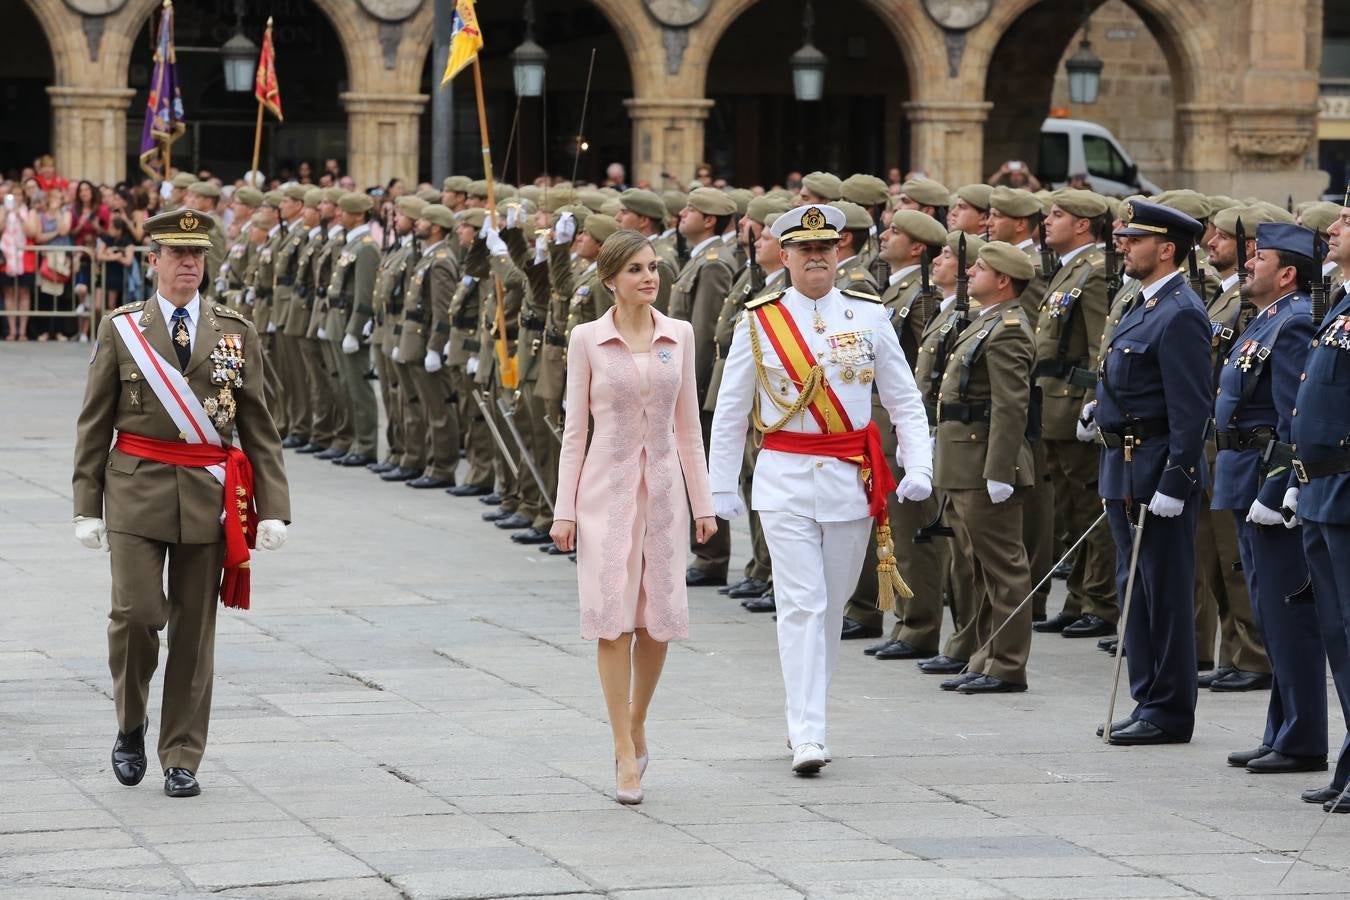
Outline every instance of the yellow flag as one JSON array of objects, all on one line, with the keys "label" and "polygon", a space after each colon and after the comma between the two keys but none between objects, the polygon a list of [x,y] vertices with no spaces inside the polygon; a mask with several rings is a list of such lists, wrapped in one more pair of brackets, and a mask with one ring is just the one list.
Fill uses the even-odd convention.
[{"label": "yellow flag", "polygon": [[484,42],[477,18],[473,0],[456,0],[452,21],[452,30],[449,57],[441,85],[446,84],[475,59]]}]

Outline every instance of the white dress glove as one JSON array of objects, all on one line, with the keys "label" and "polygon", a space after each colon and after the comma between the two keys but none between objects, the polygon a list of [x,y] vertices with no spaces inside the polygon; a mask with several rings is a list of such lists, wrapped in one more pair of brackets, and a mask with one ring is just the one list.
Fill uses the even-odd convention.
[{"label": "white dress glove", "polygon": [[110,551],[105,520],[101,518],[80,516],[74,520],[76,539],[88,549]]},{"label": "white dress glove", "polygon": [[536,237],[534,248],[534,256],[533,261],[535,265],[542,264],[547,258],[548,241],[546,234],[541,234]]},{"label": "white dress glove", "polygon": [[559,245],[570,244],[575,236],[576,228],[576,222],[572,213],[565,212],[560,215],[557,223],[554,228],[554,243]]},{"label": "white dress glove", "polygon": [[1174,498],[1156,491],[1148,506],[1150,514],[1164,518],[1172,518],[1180,515],[1184,508],[1185,500]]},{"label": "white dress glove", "polygon": [[1279,511],[1271,509],[1262,504],[1258,499],[1252,503],[1245,520],[1253,524],[1271,526],[1284,524],[1284,517]]},{"label": "white dress glove", "polygon": [[740,497],[736,492],[714,492],[712,496],[715,514],[719,518],[729,521],[738,517],[746,512]]},{"label": "white dress glove", "polygon": [[349,355],[354,354],[360,349],[359,341],[353,336],[349,334],[344,336],[341,345],[342,352]]},{"label": "white dress glove", "polygon": [[395,346],[390,353],[390,359],[396,363],[400,361],[400,356],[399,347]]},{"label": "white dress glove", "polygon": [[274,519],[265,519],[258,523],[255,543],[257,548],[270,551],[274,551],[280,549],[287,539],[287,528],[284,522]]},{"label": "white dress glove", "polygon": [[424,358],[424,368],[429,373],[434,373],[439,371],[443,367],[442,356],[434,350],[429,349]]},{"label": "white dress glove", "polygon": [[486,235],[484,235],[487,249],[492,256],[505,256],[509,253],[507,246],[497,230],[485,226]]},{"label": "white dress glove", "polygon": [[256,293],[254,288],[250,287],[245,289],[243,296],[245,304],[252,306],[255,302]]},{"label": "white dress glove", "polygon": [[922,472],[907,472],[902,478],[897,491],[902,502],[906,501],[917,502],[925,500],[932,495],[932,485],[930,476]]},{"label": "white dress glove", "polygon": [[363,337],[370,337],[373,332],[373,321],[367,321],[363,327],[362,334]]},{"label": "white dress glove", "polygon": [[326,329],[321,326],[316,329],[316,335],[317,339],[322,340],[326,340]]},{"label": "white dress glove", "polygon": [[223,294],[227,289],[227,280],[223,277],[217,277],[214,282],[217,294]]},{"label": "white dress glove", "polygon": [[1300,490],[1298,487],[1290,487],[1284,494],[1282,502],[1282,507],[1295,514],[1298,512],[1298,501]]},{"label": "white dress glove", "polygon": [[479,369],[479,358],[475,356],[470,358],[466,361],[465,370],[468,375],[476,375]]},{"label": "white dress glove", "polygon": [[1095,422],[1095,410],[1097,401],[1093,400],[1084,405],[1080,417],[1076,423],[1076,436],[1079,441],[1091,443],[1097,440],[1098,429]]},{"label": "white dress glove", "polygon": [[999,504],[1009,499],[1014,494],[1014,485],[987,479],[986,482],[987,492],[991,500],[995,504]]},{"label": "white dress glove", "polygon": [[276,323],[269,321],[266,328],[266,334],[273,334],[277,332]]},{"label": "white dress glove", "polygon": [[504,225],[505,228],[515,228],[519,226],[524,212],[520,206],[514,205],[506,206]]}]

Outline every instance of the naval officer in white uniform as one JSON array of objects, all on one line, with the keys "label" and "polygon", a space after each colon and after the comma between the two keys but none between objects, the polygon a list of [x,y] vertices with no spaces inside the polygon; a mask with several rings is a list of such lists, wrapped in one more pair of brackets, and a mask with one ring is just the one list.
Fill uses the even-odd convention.
[{"label": "naval officer in white uniform", "polygon": [[925,500],[931,493],[932,453],[924,405],[890,319],[890,312],[873,293],[834,288],[839,234],[845,223],[843,213],[826,205],[803,205],[777,218],[772,227],[793,286],[749,301],[737,324],[723,373],[710,439],[711,486],[717,515],[729,519],[744,512],[737,490],[749,423],[765,443],[754,470],[752,506],[759,513],[773,562],[779,650],[786,695],[786,715],[795,773],[814,774],[828,762],[826,704],[829,682],[836,666],[844,606],[855,587],[874,523],[885,525],[885,495],[896,486],[880,448],[879,430],[870,418],[874,389],[897,429],[901,502]]}]

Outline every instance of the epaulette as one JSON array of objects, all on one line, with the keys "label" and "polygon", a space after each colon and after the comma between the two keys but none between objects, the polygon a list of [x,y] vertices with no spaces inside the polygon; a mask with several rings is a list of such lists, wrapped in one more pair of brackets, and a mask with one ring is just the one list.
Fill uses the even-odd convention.
[{"label": "epaulette", "polygon": [[213,307],[215,314],[243,321],[248,321],[239,311],[224,305],[217,304]]},{"label": "epaulette", "polygon": [[718,252],[714,249],[710,249],[704,253],[704,259],[710,261],[715,261],[719,259]]},{"label": "epaulette", "polygon": [[363,236],[362,242],[366,244],[374,244],[375,242],[374,238],[368,234]]},{"label": "epaulette", "polygon": [[107,314],[110,316],[115,316],[140,311],[146,305],[146,301],[136,301],[119,306]]},{"label": "epaulette", "polygon": [[849,278],[852,280],[862,280],[867,277],[867,273],[859,270],[854,270],[849,273]]},{"label": "epaulette", "polygon": [[448,257],[448,252],[444,250],[440,250],[435,253],[434,256],[435,259],[444,259]]},{"label": "epaulette", "polygon": [[1022,319],[1015,317],[1003,319],[1002,324],[1006,326],[1007,325],[1020,325],[1024,322]]},{"label": "epaulette", "polygon": [[763,294],[750,300],[744,304],[744,309],[753,309],[779,299],[787,293],[786,289],[782,289]]},{"label": "epaulette", "polygon": [[869,292],[851,288],[841,289],[841,293],[850,297],[871,302],[878,303],[882,302],[880,296]]}]

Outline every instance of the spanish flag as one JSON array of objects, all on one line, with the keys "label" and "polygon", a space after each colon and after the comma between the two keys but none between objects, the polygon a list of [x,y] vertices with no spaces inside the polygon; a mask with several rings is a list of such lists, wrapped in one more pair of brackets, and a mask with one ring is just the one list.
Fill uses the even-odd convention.
[{"label": "spanish flag", "polygon": [[269,16],[255,78],[255,98],[279,119],[283,119],[272,36],[272,20]]},{"label": "spanish flag", "polygon": [[473,0],[456,0],[452,21],[452,30],[449,57],[441,85],[449,83],[458,73],[475,60],[484,43],[477,18]]}]

